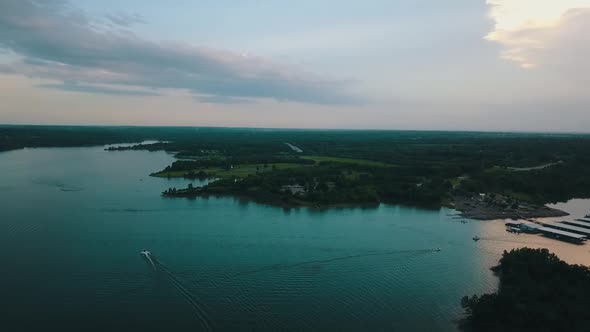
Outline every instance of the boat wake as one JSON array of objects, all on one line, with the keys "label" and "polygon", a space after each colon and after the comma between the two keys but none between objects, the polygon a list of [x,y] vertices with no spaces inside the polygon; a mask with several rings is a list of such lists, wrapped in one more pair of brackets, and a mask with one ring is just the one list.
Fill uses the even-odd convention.
[{"label": "boat wake", "polygon": [[164,272],[168,277],[174,287],[178,290],[188,303],[193,309],[195,313],[197,319],[205,331],[212,331],[212,325],[210,320],[202,305],[198,301],[190,292],[172,272],[163,264],[153,257],[151,253],[147,250],[143,250],[139,253],[151,264],[155,272],[159,270]]},{"label": "boat wake", "polygon": [[[275,264],[257,269],[226,276],[227,279],[235,278],[251,274],[261,273],[267,271],[289,269],[307,265],[328,263],[366,257],[377,256],[382,256],[400,254],[423,254],[441,252],[441,248],[402,250],[390,251],[370,252],[358,254],[335,257],[323,259],[303,261],[290,264]],[[161,271],[166,274],[174,287],[178,290],[188,303],[194,310],[197,319],[205,331],[212,331],[212,323],[202,305],[181,282],[167,267],[154,257],[146,250],[140,252],[156,271]]]},{"label": "boat wake", "polygon": [[152,267],[155,272],[157,270],[153,259],[150,251],[143,249],[140,253],[140,255],[146,259],[146,261],[148,261]]},{"label": "boat wake", "polygon": [[202,306],[186,287],[185,288],[182,284],[170,270],[157,260],[156,262],[157,266],[164,272],[166,273],[177,290],[183,295],[185,299],[191,306],[194,310],[197,318],[205,331],[212,331],[212,326],[211,322]]},{"label": "boat wake", "polygon": [[373,252],[351,255],[330,258],[318,260],[314,260],[304,261],[296,263],[290,264],[275,264],[267,266],[257,269],[248,271],[226,276],[227,279],[235,278],[251,274],[261,273],[266,271],[277,270],[289,269],[307,265],[327,263],[338,261],[367,257],[376,256],[382,256],[398,254],[411,253],[423,253],[438,252],[442,250],[439,248],[433,248],[431,249],[400,250],[395,251]]}]

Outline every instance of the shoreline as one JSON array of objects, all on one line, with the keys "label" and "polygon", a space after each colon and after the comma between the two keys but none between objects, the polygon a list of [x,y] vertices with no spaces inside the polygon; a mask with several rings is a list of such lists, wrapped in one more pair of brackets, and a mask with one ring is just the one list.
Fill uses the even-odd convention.
[{"label": "shoreline", "polygon": [[189,199],[215,197],[231,197],[241,200],[286,209],[307,208],[317,210],[367,208],[367,209],[376,208],[381,204],[394,205],[401,205],[411,207],[417,207],[425,209],[432,209],[449,208],[459,211],[456,215],[462,218],[484,221],[512,219],[515,220],[526,220],[536,218],[542,218],[561,217],[571,215],[568,213],[558,209],[548,207],[544,205],[533,205],[527,204],[527,209],[500,209],[483,206],[465,204],[464,199],[460,199],[454,198],[452,203],[448,204],[442,204],[438,206],[427,206],[412,204],[405,202],[382,202],[316,203],[298,200],[294,200],[287,202],[279,200],[259,198],[247,195],[234,193],[202,192],[196,188],[191,192],[181,191],[174,193],[163,192],[162,196],[168,198],[185,198]]},{"label": "shoreline", "polygon": [[278,200],[263,199],[241,194],[229,193],[199,192],[187,193],[180,192],[174,194],[162,193],[162,197],[169,198],[182,198],[191,199],[202,198],[206,199],[210,197],[227,197],[249,202],[285,209],[291,209],[306,208],[314,210],[342,209],[367,208],[376,208],[381,204],[385,204],[394,205],[391,203],[376,202],[342,203],[315,203],[303,201],[294,201],[286,202]]},{"label": "shoreline", "polygon": [[[380,204],[397,205],[402,205],[427,209],[451,208],[459,212],[456,216],[462,218],[485,221],[510,219],[515,220],[529,220],[537,218],[551,218],[569,216],[567,212],[540,204],[522,201],[500,194],[488,194],[454,195],[440,203],[435,205],[423,205],[410,202],[391,202],[381,201],[324,203],[301,200],[295,197],[280,198],[274,194],[255,192],[237,192],[233,190],[220,190],[220,188],[194,187],[190,187],[178,189],[171,188],[160,193],[164,197],[173,198],[182,197],[192,199],[199,197],[232,197],[242,200],[286,209],[297,208],[308,208],[318,210],[327,210],[333,208],[377,208]],[[154,176],[153,172],[150,176]]]},{"label": "shoreline", "polygon": [[506,206],[502,203],[505,197],[497,195],[500,198],[489,199],[484,196],[473,197],[457,196],[453,197],[453,202],[449,207],[455,209],[460,212],[458,215],[464,218],[479,220],[496,220],[501,219],[526,220],[536,218],[542,218],[563,217],[571,214],[561,210],[549,207],[545,205],[520,202],[516,202],[511,206]]},{"label": "shoreline", "polygon": [[465,212],[461,211],[460,216],[467,219],[471,219],[485,221],[504,219],[521,220],[525,220],[539,218],[546,218],[563,217],[571,215],[566,212],[561,210],[553,209],[546,207],[547,210],[541,210],[534,212],[528,213],[525,215],[513,213],[487,212],[475,212],[471,211]]}]

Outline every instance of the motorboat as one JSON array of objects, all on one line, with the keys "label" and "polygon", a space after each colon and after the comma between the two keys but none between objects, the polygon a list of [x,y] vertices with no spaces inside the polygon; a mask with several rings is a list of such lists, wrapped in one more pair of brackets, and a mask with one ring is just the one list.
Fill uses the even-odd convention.
[{"label": "motorboat", "polygon": [[522,233],[522,230],[519,228],[511,226],[510,226],[506,228],[506,231],[511,233],[518,234]]},{"label": "motorboat", "polygon": [[140,250],[140,255],[148,262],[149,262],[153,269],[156,270],[156,266],[152,257],[152,256],[151,252],[145,249],[144,248],[141,252]]}]

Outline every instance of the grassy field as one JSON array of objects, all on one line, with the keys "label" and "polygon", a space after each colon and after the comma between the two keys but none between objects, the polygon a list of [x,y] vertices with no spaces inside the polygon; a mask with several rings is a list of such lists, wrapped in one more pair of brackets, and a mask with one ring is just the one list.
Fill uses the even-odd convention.
[{"label": "grassy field", "polygon": [[267,164],[267,168],[264,168],[264,164],[248,164],[236,165],[233,169],[227,170],[216,168],[208,169],[204,171],[213,173],[217,177],[227,178],[236,177],[245,177],[256,174],[257,171],[261,173],[264,172],[268,172],[273,170],[273,165],[277,170],[284,169],[289,169],[301,167],[305,166],[300,164],[282,163],[278,163],[276,164]]},{"label": "grassy field", "polygon": [[[242,178],[258,173],[262,173],[272,171],[274,166],[276,170],[289,169],[304,167],[310,167],[310,165],[297,164],[293,163],[278,163],[274,164],[267,164],[266,169],[263,164],[239,164],[228,170],[220,167],[196,168],[198,169],[191,170],[196,173],[203,171],[212,177],[221,178],[231,178],[235,177]],[[338,157],[320,156],[302,156],[301,158],[315,161],[316,163],[325,162],[331,162],[347,164],[353,164],[365,166],[382,167],[392,167],[392,165],[382,162],[360,159]],[[160,177],[184,177],[189,171],[181,170],[183,171],[165,171],[152,174],[153,176]],[[355,175],[350,177],[358,177],[358,174]]]},{"label": "grassy field", "polygon": [[316,162],[332,162],[339,163],[354,164],[367,166],[386,167],[390,167],[394,166],[387,163],[369,160],[338,157],[320,156],[302,156],[302,158],[312,160]]},{"label": "grassy field", "polygon": [[455,188],[459,186],[464,179],[466,179],[466,177],[462,176],[460,177],[458,177],[449,179],[453,188]]}]

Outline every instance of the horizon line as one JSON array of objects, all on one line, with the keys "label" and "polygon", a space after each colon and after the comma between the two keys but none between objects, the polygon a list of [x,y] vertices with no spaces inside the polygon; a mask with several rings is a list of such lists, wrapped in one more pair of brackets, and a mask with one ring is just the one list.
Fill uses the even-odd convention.
[{"label": "horizon line", "polygon": [[103,124],[42,124],[20,123],[0,123],[0,128],[5,127],[71,127],[118,128],[179,128],[188,129],[193,128],[197,129],[201,128],[206,129],[243,129],[256,130],[315,131],[389,131],[412,132],[454,132],[477,133],[495,133],[500,134],[504,133],[523,134],[549,134],[586,135],[590,135],[590,131],[586,132],[578,131],[551,131],[529,130],[480,130],[458,129],[412,129],[390,128],[337,128],[307,127],[255,127],[233,126],[211,126],[205,125],[201,126],[187,125],[153,125]]}]

